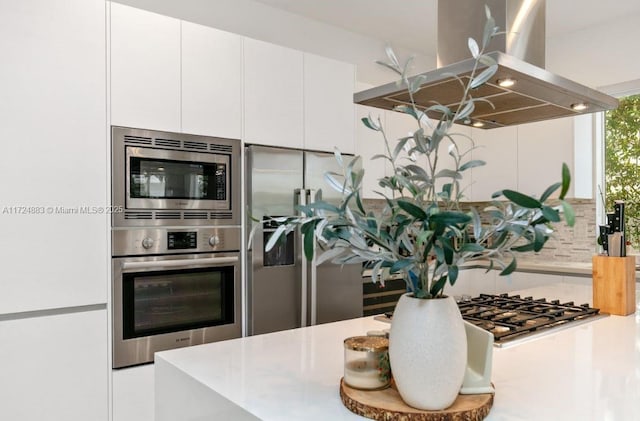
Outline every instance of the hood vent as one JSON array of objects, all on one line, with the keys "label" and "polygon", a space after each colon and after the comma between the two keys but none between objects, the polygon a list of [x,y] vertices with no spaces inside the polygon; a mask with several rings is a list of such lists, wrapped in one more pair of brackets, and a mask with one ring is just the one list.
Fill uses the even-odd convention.
[{"label": "hood vent", "polygon": [[[618,100],[610,96],[552,73],[544,69],[545,47],[545,0],[438,0],[438,69],[423,74],[426,78],[419,91],[413,95],[416,105],[423,109],[438,103],[455,110],[463,94],[462,85],[451,75],[457,75],[467,84],[475,62],[467,48],[467,37],[481,40],[484,24],[484,4],[488,5],[497,24],[507,34],[495,36],[487,49],[498,64],[498,70],[492,79],[472,92],[473,98],[486,98],[494,105],[478,102],[469,124],[486,129],[508,126],[613,109],[618,106]],[[410,104],[407,89],[393,82],[385,85],[354,94],[355,103],[391,110],[396,106]],[[513,81],[512,86],[502,86],[504,81]],[[435,113],[429,117],[440,118]],[[480,63],[479,72],[484,67]]]}]

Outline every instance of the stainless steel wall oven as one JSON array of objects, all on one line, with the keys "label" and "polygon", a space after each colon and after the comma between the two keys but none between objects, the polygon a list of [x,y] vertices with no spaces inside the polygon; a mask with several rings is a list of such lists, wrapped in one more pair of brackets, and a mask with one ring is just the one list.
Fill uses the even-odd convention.
[{"label": "stainless steel wall oven", "polygon": [[114,127],[112,131],[113,171],[112,189],[114,209],[123,208],[123,213],[112,215],[112,275],[113,369],[152,362],[156,351],[240,337],[242,333],[241,322],[241,291],[239,181],[240,141],[180,134]]}]

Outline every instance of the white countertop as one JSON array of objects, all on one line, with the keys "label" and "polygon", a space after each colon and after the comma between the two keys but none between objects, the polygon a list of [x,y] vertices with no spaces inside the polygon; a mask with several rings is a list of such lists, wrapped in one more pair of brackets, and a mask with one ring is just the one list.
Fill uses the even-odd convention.
[{"label": "white countertop", "polygon": [[[280,420],[335,420],[364,419],[347,410],[341,403],[338,390],[343,368],[343,338],[364,334],[369,330],[387,328],[388,324],[367,317],[358,319],[156,353],[156,420],[249,419]],[[494,355],[492,380],[496,389],[495,401],[487,420],[640,420],[640,313],[626,317],[610,316],[560,331],[507,348],[494,348]],[[519,293],[564,301],[591,302],[591,287],[571,284],[555,284],[530,289]]]}]

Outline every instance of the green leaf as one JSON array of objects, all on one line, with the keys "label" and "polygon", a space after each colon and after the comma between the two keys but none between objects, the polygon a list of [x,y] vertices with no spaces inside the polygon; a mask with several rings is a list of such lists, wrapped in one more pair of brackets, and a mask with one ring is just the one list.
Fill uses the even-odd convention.
[{"label": "green leaf", "polygon": [[414,265],[414,260],[404,259],[402,260],[398,260],[394,262],[389,271],[391,274],[396,273],[413,265]]},{"label": "green leaf", "polygon": [[427,219],[427,215],[424,210],[412,203],[405,200],[399,199],[397,202],[398,206],[406,212],[415,218],[421,220]]},{"label": "green leaf", "polygon": [[561,220],[560,216],[558,211],[549,206],[543,205],[542,208],[542,213],[545,218],[549,221],[554,222],[560,222]]},{"label": "green leaf", "polygon": [[456,114],[455,118],[457,121],[461,120],[465,120],[466,118],[472,114],[475,109],[475,106],[473,101],[468,101],[464,106],[460,112]]},{"label": "green leaf", "polygon": [[460,172],[462,172],[468,169],[482,166],[486,165],[486,162],[482,160],[472,160],[467,162],[460,166],[459,171]]},{"label": "green leaf", "polygon": [[376,61],[376,63],[385,67],[386,67],[391,70],[400,75],[402,74],[402,72],[399,67],[400,66],[390,64],[385,62],[380,61]]},{"label": "green leaf", "polygon": [[448,178],[461,179],[462,177],[460,173],[454,170],[448,169],[443,169],[438,172],[438,173],[434,175],[434,178]]},{"label": "green leaf", "polygon": [[539,208],[543,205],[539,201],[531,197],[515,191],[511,190],[503,190],[502,193],[505,197],[514,203],[525,208],[534,209]]},{"label": "green leaf", "polygon": [[566,223],[571,227],[573,227],[575,223],[575,212],[573,208],[570,204],[563,200],[561,202],[563,208],[564,216]]},{"label": "green leaf", "polygon": [[471,81],[470,86],[473,90],[474,89],[482,85],[492,77],[496,72],[499,66],[495,65],[491,65],[484,70],[477,76]]},{"label": "green leaf", "polygon": [[479,54],[479,48],[477,43],[473,38],[469,37],[468,40],[468,46],[469,50],[474,58],[477,58]]},{"label": "green leaf", "polygon": [[495,19],[489,15],[490,11],[487,14],[487,20],[486,20],[483,32],[482,44],[483,50],[486,48],[495,33]]},{"label": "green leaf", "polygon": [[450,285],[454,285],[458,277],[459,271],[458,267],[455,265],[450,265],[452,266],[448,266],[448,276]]},{"label": "green leaf", "polygon": [[481,244],[475,243],[466,243],[461,246],[460,251],[461,252],[467,252],[476,253],[484,251],[485,249]]},{"label": "green leaf", "polygon": [[435,282],[433,282],[430,291],[431,296],[435,297],[436,296],[440,294],[443,290],[447,280],[447,276],[442,276]]},{"label": "green leaf", "polygon": [[392,161],[388,156],[381,154],[376,154],[371,157],[370,160],[381,159],[385,159],[391,161]]},{"label": "green leaf", "polygon": [[462,212],[452,211],[441,211],[430,216],[430,221],[444,225],[448,225],[465,224],[471,221],[472,217],[467,214]]},{"label": "green leaf", "polygon": [[381,127],[369,116],[361,119],[364,125],[370,129],[377,131],[381,131]]},{"label": "green leaf", "polygon": [[314,233],[315,229],[315,224],[309,223],[302,226],[302,230],[304,238],[303,240],[304,244],[304,250],[305,258],[309,261],[313,260],[315,244],[315,237]]},{"label": "green leaf", "polygon": [[286,228],[287,228],[285,224],[281,224],[283,225],[279,225],[275,232],[271,234],[267,243],[265,246],[265,251],[270,251],[279,239],[281,235],[285,232]]},{"label": "green leaf", "polygon": [[501,276],[505,276],[510,274],[514,272],[517,267],[517,263],[515,257],[514,257],[509,265],[504,268],[500,273],[499,275]]},{"label": "green leaf", "polygon": [[570,170],[569,169],[566,163],[563,163],[562,168],[562,187],[559,199],[562,200],[564,199],[567,192],[568,192],[571,180]]},{"label": "green leaf", "polygon": [[308,205],[309,208],[316,210],[322,210],[329,211],[335,213],[340,213],[340,209],[334,205],[324,201],[317,201]]},{"label": "green leaf", "polygon": [[393,108],[394,110],[395,111],[410,115],[414,117],[417,121],[422,115],[422,112],[418,111],[418,113],[415,108],[411,106],[401,105],[400,105]]},{"label": "green leaf", "polygon": [[498,64],[497,63],[495,59],[494,59],[490,56],[483,54],[478,59],[479,62],[487,66],[490,66]]},{"label": "green leaf", "polygon": [[541,203],[542,202],[546,201],[557,189],[561,187],[562,184],[560,182],[556,183],[555,183],[547,188],[541,196],[540,199]]},{"label": "green leaf", "polygon": [[412,79],[409,85],[408,90],[409,92],[414,93],[418,91],[423,83],[427,80],[427,76],[423,74],[420,74]]}]

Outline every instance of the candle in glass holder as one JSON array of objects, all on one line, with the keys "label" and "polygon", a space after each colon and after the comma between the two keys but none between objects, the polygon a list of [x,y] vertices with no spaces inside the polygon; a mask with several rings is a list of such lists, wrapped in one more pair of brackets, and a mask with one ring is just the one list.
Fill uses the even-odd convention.
[{"label": "candle in glass holder", "polygon": [[344,372],[344,381],[348,386],[359,389],[372,390],[385,388],[389,386],[391,378],[388,353],[388,339],[382,337],[362,336],[358,336],[345,339],[344,344],[345,351]]}]

